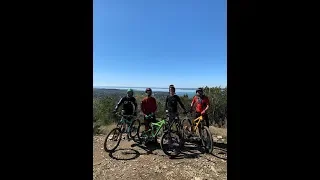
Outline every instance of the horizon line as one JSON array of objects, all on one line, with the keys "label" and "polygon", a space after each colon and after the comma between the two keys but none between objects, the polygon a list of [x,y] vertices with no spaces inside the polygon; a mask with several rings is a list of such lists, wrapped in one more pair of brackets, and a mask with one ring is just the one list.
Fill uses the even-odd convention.
[{"label": "horizon line", "polygon": [[[144,87],[140,86],[141,87],[137,86],[114,86],[98,85],[93,85],[93,88],[102,87],[112,87],[127,88],[148,88],[147,86]],[[176,89],[197,89],[197,87],[193,88],[194,87],[190,88],[192,87],[187,87],[179,88],[181,87],[176,87]],[[159,89],[166,89],[170,87],[148,87],[150,88]],[[221,85],[217,86],[206,86],[210,88],[211,87],[219,87],[224,88],[228,85],[224,86]],[[204,85],[203,87],[205,87]]]},{"label": "horizon line", "polygon": [[[111,87],[126,88],[148,88],[146,85],[145,87],[139,86],[105,86],[101,85],[103,86],[99,85],[98,86],[96,85],[92,86],[95,87],[109,87],[113,88]],[[156,88],[161,89],[166,89],[169,87],[148,87],[151,88],[158,89]],[[179,88],[181,87],[177,88],[178,89],[197,89],[195,88]]]}]

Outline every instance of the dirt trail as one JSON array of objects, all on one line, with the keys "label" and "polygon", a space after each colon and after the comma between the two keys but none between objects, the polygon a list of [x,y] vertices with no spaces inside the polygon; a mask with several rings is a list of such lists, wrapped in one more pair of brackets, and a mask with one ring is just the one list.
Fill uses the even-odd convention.
[{"label": "dirt trail", "polygon": [[155,144],[151,144],[146,147],[138,144],[132,141],[122,140],[119,146],[115,152],[110,154],[104,151],[103,146],[105,135],[94,136],[93,151],[93,179],[96,180],[116,179],[145,180],[145,179],[160,180],[172,179],[177,180],[206,180],[204,179],[213,180],[223,180],[227,179],[226,144],[220,143],[215,143],[215,148],[212,154],[202,154],[194,144],[187,143],[185,148],[180,157],[176,159],[171,159],[163,153],[159,146]]}]

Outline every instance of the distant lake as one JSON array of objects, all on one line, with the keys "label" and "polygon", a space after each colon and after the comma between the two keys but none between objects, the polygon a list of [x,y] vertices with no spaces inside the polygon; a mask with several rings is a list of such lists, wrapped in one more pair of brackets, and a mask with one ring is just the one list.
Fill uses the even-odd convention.
[{"label": "distant lake", "polygon": [[[182,95],[186,94],[190,97],[193,97],[195,94],[196,88],[176,88],[176,94],[181,96]],[[136,91],[145,91],[146,87],[120,87],[104,86],[94,86],[94,88],[112,89],[119,89],[124,90],[130,88]],[[159,92],[168,92],[168,88],[152,88],[152,90],[154,93]]]}]

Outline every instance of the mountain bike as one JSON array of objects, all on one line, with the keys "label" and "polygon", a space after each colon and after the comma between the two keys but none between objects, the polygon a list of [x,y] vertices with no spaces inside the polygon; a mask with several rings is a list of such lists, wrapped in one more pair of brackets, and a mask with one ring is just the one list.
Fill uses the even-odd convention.
[{"label": "mountain bike", "polygon": [[203,117],[201,114],[201,116],[192,120],[187,116],[184,118],[182,122],[184,134],[185,136],[185,140],[194,140],[199,141],[200,139],[202,147],[204,147],[207,153],[212,153],[213,149],[213,140],[212,135],[208,127],[204,125]]},{"label": "mountain bike", "polygon": [[[133,131],[132,130],[130,135],[134,140],[135,142],[135,137],[136,135],[140,144],[145,144],[148,142],[153,141],[157,142],[157,140],[159,136],[161,130],[165,131],[165,126],[166,122],[165,119],[160,120],[160,121],[153,119],[154,118],[153,114],[150,114],[145,116],[145,118],[149,120],[151,129],[145,130],[144,129],[141,133],[133,134],[131,134],[135,132]],[[137,119],[133,121],[132,124],[133,127],[137,127],[137,132],[140,132],[140,129],[141,125],[146,125],[145,123],[141,123],[139,119]],[[155,122],[156,121],[158,122]]]},{"label": "mountain bike", "polygon": [[[165,154],[171,157],[175,157],[179,155],[184,144],[184,131],[183,133],[182,125],[179,119],[178,114],[168,114],[167,112],[167,120],[168,126],[161,138],[160,144],[161,148]],[[165,142],[168,141],[168,143],[166,146]],[[168,138],[168,140],[165,139]]]},{"label": "mountain bike", "polygon": [[136,116],[130,115],[123,115],[124,110],[120,113],[116,113],[116,115],[120,117],[120,121],[117,124],[116,128],[112,129],[108,135],[106,137],[104,143],[104,150],[107,152],[111,152],[115,150],[119,145],[122,138],[122,134],[125,133],[126,133],[127,137],[127,140],[130,141],[129,134],[134,134],[131,132],[133,132],[137,131],[136,127],[132,126],[132,119]]}]

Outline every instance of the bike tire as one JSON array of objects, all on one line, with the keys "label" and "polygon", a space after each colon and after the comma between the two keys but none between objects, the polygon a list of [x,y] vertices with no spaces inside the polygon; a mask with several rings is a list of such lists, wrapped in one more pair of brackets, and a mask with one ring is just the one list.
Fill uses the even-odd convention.
[{"label": "bike tire", "polygon": [[[214,146],[213,148],[213,141],[212,134],[210,132],[209,128],[206,126],[204,126],[203,129],[204,133],[205,131],[209,137],[209,141],[210,145],[208,148],[206,143],[206,146],[205,144],[206,152],[210,154],[211,154],[213,150]],[[206,141],[204,142],[208,143]],[[202,136],[201,138],[203,138]]]},{"label": "bike tire", "polygon": [[[185,141],[189,139],[188,138],[187,136],[192,135],[192,124],[190,119],[185,119],[183,120],[182,121],[182,128],[183,134]],[[190,127],[190,131],[186,129],[185,128],[184,126],[186,125],[189,130]]]},{"label": "bike tire", "polygon": [[[115,128],[113,129],[112,129],[106,137],[104,143],[104,150],[107,152],[111,152],[115,151],[115,150],[119,145],[122,138],[122,133],[120,128]],[[107,144],[109,137],[109,136],[113,134],[114,135],[112,136],[116,135],[114,134],[112,133],[118,133],[117,134],[117,137],[118,139],[115,147],[109,149],[107,145]],[[119,137],[121,138],[118,138]]]},{"label": "bike tire", "polygon": [[[182,145],[181,141],[182,139],[180,133],[168,131],[164,133],[161,138],[160,144],[161,148],[166,155],[172,158],[176,157],[181,153]],[[178,145],[179,144],[175,150],[176,150],[175,152],[171,153],[169,153],[169,152],[164,144],[164,141],[167,136],[169,136],[170,139],[173,136],[170,134],[174,134],[178,136],[180,141],[179,141]]]},{"label": "bike tire", "polygon": [[164,125],[163,127],[161,127],[158,133],[155,137],[154,141],[157,143],[158,143],[158,139],[160,139],[164,133],[165,129]]},{"label": "bike tire", "polygon": [[[135,141],[136,141],[135,137],[137,136],[138,138],[139,134],[139,133],[141,125],[140,120],[136,119],[135,121],[134,119],[130,125],[130,129],[129,133],[130,137],[131,138]],[[134,128],[133,127],[137,121],[138,124],[136,130],[137,131],[136,134],[133,134],[133,130]],[[138,139],[139,141],[139,138]]]},{"label": "bike tire", "polygon": [[185,135],[183,130],[182,121],[178,122],[176,122],[177,133],[180,134],[181,146],[183,147],[185,143]]}]

